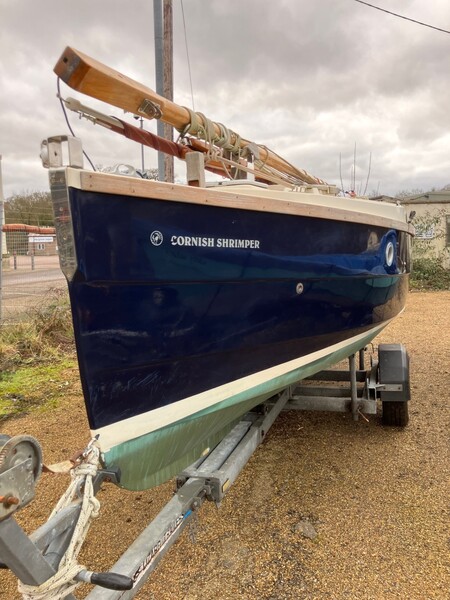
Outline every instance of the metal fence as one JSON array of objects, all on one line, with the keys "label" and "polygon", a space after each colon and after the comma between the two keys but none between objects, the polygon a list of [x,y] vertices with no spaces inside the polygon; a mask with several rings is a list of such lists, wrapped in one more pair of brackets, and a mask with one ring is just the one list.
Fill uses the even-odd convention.
[{"label": "metal fence", "polygon": [[1,300],[1,313],[0,317],[1,321],[23,320],[30,316],[31,311],[43,303],[53,289],[66,289],[66,282],[59,265],[58,251],[54,232],[35,233],[36,229],[9,230],[7,225],[2,228],[6,244],[6,252],[3,253],[0,284]]}]

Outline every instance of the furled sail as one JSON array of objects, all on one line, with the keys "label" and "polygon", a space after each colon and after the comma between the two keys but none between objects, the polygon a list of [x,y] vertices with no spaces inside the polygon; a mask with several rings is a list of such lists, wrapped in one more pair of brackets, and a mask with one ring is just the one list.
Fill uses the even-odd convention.
[{"label": "furled sail", "polygon": [[257,171],[285,178],[292,184],[326,184],[325,182],[301,169],[296,168],[287,161],[266,147],[246,140],[220,123],[214,122],[203,115],[181,106],[159,95],[151,89],[90,57],[68,46],[54,68],[55,73],[72,89],[137,115],[149,118],[157,118],[171,125],[184,135],[189,135],[205,140],[211,146],[219,148],[237,159],[249,157],[253,160]]}]

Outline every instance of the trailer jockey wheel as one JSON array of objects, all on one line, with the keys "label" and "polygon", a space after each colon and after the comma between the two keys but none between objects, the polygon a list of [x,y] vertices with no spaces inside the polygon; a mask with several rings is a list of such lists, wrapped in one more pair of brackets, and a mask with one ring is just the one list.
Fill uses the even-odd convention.
[{"label": "trailer jockey wheel", "polygon": [[408,424],[409,418],[408,404],[410,396],[409,357],[403,345],[399,344],[380,344],[378,350],[379,363],[378,364],[378,382],[382,407],[382,425],[404,427]]},{"label": "trailer jockey wheel", "polygon": [[35,482],[39,477],[42,470],[42,450],[37,440],[30,436],[24,435],[15,436],[11,438],[5,435],[0,435],[0,474],[28,459],[32,460],[33,475]]}]

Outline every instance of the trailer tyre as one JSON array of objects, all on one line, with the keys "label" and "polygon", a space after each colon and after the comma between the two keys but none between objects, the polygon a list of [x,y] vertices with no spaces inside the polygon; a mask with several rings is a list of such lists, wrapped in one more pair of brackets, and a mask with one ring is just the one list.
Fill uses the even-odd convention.
[{"label": "trailer tyre", "polygon": [[411,396],[410,391],[409,358],[405,348],[402,344],[380,344],[378,350],[379,363],[378,366],[378,379],[380,386],[380,397],[382,408],[382,423],[387,426],[404,427],[408,424],[409,419],[408,402]]},{"label": "trailer tyre", "polygon": [[384,401],[382,404],[382,421],[383,425],[389,426],[404,427],[409,423],[408,401]]}]

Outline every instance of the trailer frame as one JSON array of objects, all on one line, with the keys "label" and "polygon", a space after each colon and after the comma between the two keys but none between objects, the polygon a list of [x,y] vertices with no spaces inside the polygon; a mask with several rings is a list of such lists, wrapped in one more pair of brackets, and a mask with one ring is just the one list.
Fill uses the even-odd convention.
[{"label": "trailer frame", "polygon": [[[383,424],[404,427],[408,421],[408,403],[410,398],[409,359],[405,348],[400,344],[381,344],[378,348],[378,360],[371,358],[370,368],[365,369],[364,351],[360,351],[358,369],[355,355],[349,356],[349,369],[332,369],[321,372],[293,386],[289,386],[246,415],[212,451],[179,474],[176,480],[176,493],[123,554],[108,573],[96,573],[86,570],[79,571],[74,580],[96,584],[86,600],[132,600],[185,528],[196,516],[203,503],[208,500],[220,505],[225,495],[265,437],[282,410],[312,410],[349,412],[355,421],[365,414],[376,414],[381,400]],[[39,586],[55,575],[62,557],[66,551],[81,512],[81,496],[28,537],[14,518],[15,512],[33,500],[36,482],[41,472],[41,450],[38,441],[28,436],[9,437],[0,434],[0,567],[11,569],[20,581],[30,586]],[[104,481],[120,483],[120,471],[113,469],[98,471],[93,481],[95,495]],[[70,593],[58,597],[75,600],[75,596]],[[12,447],[15,451],[13,460],[8,452]],[[387,418],[383,413],[387,406]],[[332,387],[325,384],[334,382]]]}]

